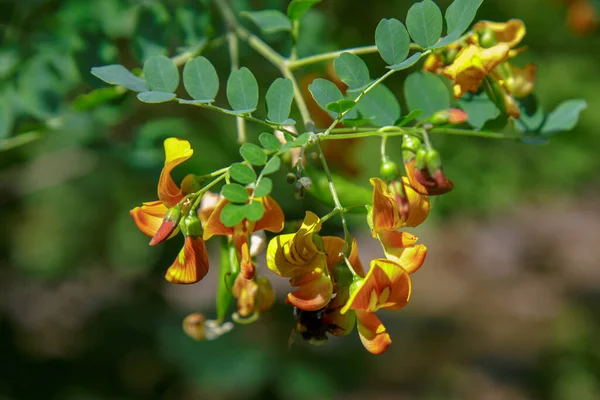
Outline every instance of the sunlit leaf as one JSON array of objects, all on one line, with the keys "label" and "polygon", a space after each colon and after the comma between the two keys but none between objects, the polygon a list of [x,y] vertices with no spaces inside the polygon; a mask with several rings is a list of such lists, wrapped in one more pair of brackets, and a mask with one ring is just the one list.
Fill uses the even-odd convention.
[{"label": "sunlit leaf", "polygon": [[450,93],[447,87],[439,76],[429,72],[415,72],[407,77],[405,81],[404,88],[405,99],[410,110],[423,110],[423,114],[419,118],[421,120],[431,116],[437,111],[450,108]]},{"label": "sunlit leaf", "polygon": [[222,187],[221,191],[221,195],[227,199],[234,203],[244,203],[249,199],[248,191],[241,185],[234,183],[230,183],[232,184],[227,184]]},{"label": "sunlit leaf", "polygon": [[281,146],[281,142],[272,134],[270,133],[264,132],[259,135],[259,141],[264,148],[269,151],[277,151],[279,150]]},{"label": "sunlit leaf", "polygon": [[156,91],[148,91],[144,92],[138,93],[137,98],[141,101],[147,103],[160,103],[167,102],[172,100],[177,96],[173,93],[171,93]]},{"label": "sunlit leaf", "polygon": [[[308,87],[310,92],[314,99],[317,103],[322,109],[327,111],[327,105],[343,99],[344,97],[339,88],[332,82],[321,78],[316,78]],[[338,114],[333,113],[335,118]]]},{"label": "sunlit leaf", "polygon": [[484,0],[454,0],[447,9],[445,15],[448,33],[457,33],[457,37],[467,30],[469,26],[474,19],[479,8],[483,1]]},{"label": "sunlit leaf", "polygon": [[267,156],[262,148],[252,143],[244,143],[240,148],[239,152],[244,159],[251,164],[256,165],[264,165],[267,160]]},{"label": "sunlit leaf", "polygon": [[254,196],[257,197],[262,197],[267,195],[271,193],[273,187],[273,183],[271,179],[267,177],[262,177],[258,183],[254,191]]},{"label": "sunlit leaf", "polygon": [[358,88],[362,88],[370,83],[370,79],[368,67],[361,58],[353,54],[345,52],[334,60],[334,68],[340,80],[348,85],[350,89]]},{"label": "sunlit leaf", "polygon": [[409,52],[410,41],[410,37],[404,25],[398,19],[382,19],[376,28],[375,37],[375,43],[380,54],[384,61],[390,65],[396,65],[402,63],[406,58]]},{"label": "sunlit leaf", "polygon": [[173,61],[164,55],[157,55],[149,58],[146,61],[143,68],[144,76],[149,88],[153,91],[161,92],[172,93],[177,89],[179,82],[179,72]]},{"label": "sunlit leaf", "polygon": [[136,76],[123,66],[121,65],[106,65],[108,66],[94,67],[91,69],[91,73],[95,76],[107,83],[115,85],[122,85],[133,91],[139,92],[148,91],[148,87],[143,79]]},{"label": "sunlit leaf", "polygon": [[209,60],[201,56],[199,57],[190,59],[186,64],[183,71],[183,81],[185,89],[193,99],[201,101],[213,101],[218,92],[219,86],[219,79],[216,70]]},{"label": "sunlit leaf", "polygon": [[541,130],[542,134],[547,135],[551,135],[560,132],[566,132],[572,130],[577,124],[581,112],[587,108],[586,100],[576,99],[564,101],[553,111],[548,115],[544,124]]},{"label": "sunlit leaf", "polygon": [[395,71],[398,71],[410,68],[411,67],[417,63],[420,59],[423,53],[419,52],[417,52],[402,62],[400,63],[386,67]]},{"label": "sunlit leaf", "polygon": [[269,120],[278,123],[283,123],[287,120],[289,116],[294,95],[292,81],[286,78],[277,78],[271,85],[267,91],[266,95],[267,115]]},{"label": "sunlit leaf", "polygon": [[474,127],[479,128],[483,127],[486,121],[496,118],[500,114],[500,110],[497,107],[488,97],[484,91],[478,94],[474,94],[469,92],[462,97],[458,102],[459,106],[468,114],[468,123]]},{"label": "sunlit leaf", "polygon": [[327,105],[326,109],[335,113],[338,114],[342,113],[353,108],[356,104],[354,101],[350,100],[343,99],[336,102],[331,103]]},{"label": "sunlit leaf", "polygon": [[224,225],[228,227],[232,227],[242,222],[246,218],[245,209],[245,205],[229,203],[223,209],[220,216],[221,221]]},{"label": "sunlit leaf", "polygon": [[232,72],[227,82],[227,98],[233,110],[243,110],[247,111],[256,109],[258,102],[259,93],[258,92],[258,84],[255,77],[250,70],[245,67]]},{"label": "sunlit leaf", "polygon": [[243,184],[248,184],[253,182],[256,180],[257,176],[253,168],[247,165],[240,163],[235,163],[230,166],[229,173],[232,179]]},{"label": "sunlit leaf", "polygon": [[431,47],[437,42],[441,35],[443,27],[443,21],[442,14],[438,6],[431,0],[425,0],[414,4],[409,10],[407,15],[406,24],[409,32],[414,41],[421,46],[425,48]]},{"label": "sunlit leaf", "polygon": [[264,215],[264,207],[261,201],[254,201],[250,203],[243,206],[243,212],[246,218],[251,221],[257,221],[261,219]]},{"label": "sunlit leaf", "polygon": [[395,123],[401,115],[401,107],[395,95],[383,84],[379,84],[364,96],[358,103],[357,108],[363,117],[369,118],[372,125],[379,126],[383,126],[394,125]]}]

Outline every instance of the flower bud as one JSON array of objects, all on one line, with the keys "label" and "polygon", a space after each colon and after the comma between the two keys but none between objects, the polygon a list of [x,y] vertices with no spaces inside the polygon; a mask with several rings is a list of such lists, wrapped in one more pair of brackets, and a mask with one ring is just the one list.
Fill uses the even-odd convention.
[{"label": "flower bud", "polygon": [[203,233],[203,230],[201,222],[196,213],[192,213],[187,215],[182,221],[181,226],[182,231],[185,236],[198,237],[202,237]]},{"label": "flower bud", "polygon": [[416,154],[414,168],[418,170],[422,170],[422,169],[426,168],[426,156],[427,152],[425,148],[421,147],[422,148],[419,148]]},{"label": "flower bud", "polygon": [[286,182],[289,184],[295,184],[297,181],[297,177],[295,173],[291,172],[289,172],[286,176]]},{"label": "flower bud", "polygon": [[193,339],[198,341],[205,339],[205,318],[203,314],[197,313],[192,313],[186,317],[183,321],[183,329],[186,334]]},{"label": "flower bud", "polygon": [[496,38],[495,33],[490,29],[483,29],[485,30],[479,32],[479,43],[482,48],[490,48],[496,45],[498,42]]},{"label": "flower bud", "polygon": [[380,167],[380,174],[383,179],[387,182],[397,179],[399,176],[398,167],[396,163],[392,161],[388,160],[384,160],[386,161],[383,161]]},{"label": "flower bud", "polygon": [[420,140],[412,136],[405,134],[404,136],[403,134],[402,153],[405,164],[411,161],[415,158],[418,151],[421,146]]},{"label": "flower bud", "polygon": [[467,114],[463,111],[459,109],[453,108],[454,109],[442,110],[437,112],[430,117],[429,122],[434,125],[456,124],[460,124],[466,122],[468,118]]},{"label": "flower bud", "polygon": [[439,169],[440,169],[442,164],[441,159],[439,152],[432,148],[430,148],[426,150],[426,152],[425,157],[427,169],[428,169],[431,175],[432,175]]},{"label": "flower bud", "polygon": [[182,193],[187,194],[198,192],[202,188],[202,184],[204,180],[202,177],[192,174],[187,174],[184,178],[181,184]]},{"label": "flower bud", "polygon": [[308,190],[309,189],[312,187],[312,180],[308,177],[304,176],[306,177],[301,177],[298,181],[304,188]]},{"label": "flower bud", "polygon": [[152,238],[149,244],[153,246],[162,242],[168,239],[173,233],[176,229],[180,221],[182,212],[180,204],[168,210],[164,217],[161,225],[154,236]]}]

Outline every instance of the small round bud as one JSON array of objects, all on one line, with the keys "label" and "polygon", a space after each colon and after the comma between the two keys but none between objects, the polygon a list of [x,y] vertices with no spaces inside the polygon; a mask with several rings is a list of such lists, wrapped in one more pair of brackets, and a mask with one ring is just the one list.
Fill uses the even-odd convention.
[{"label": "small round bud", "polygon": [[494,33],[491,29],[487,29],[480,33],[479,40],[479,44],[484,48],[490,48],[494,46],[498,43],[496,37]]},{"label": "small round bud", "polygon": [[397,164],[395,162],[388,160],[387,160],[383,162],[382,163],[380,167],[380,175],[384,180],[388,182],[396,179],[399,177],[399,173]]},{"label": "small round bud", "polygon": [[201,237],[203,234],[203,230],[201,222],[196,213],[191,213],[186,216],[182,221],[181,225],[182,233],[186,236],[197,237]]},{"label": "small round bud", "polygon": [[427,150],[426,155],[426,164],[429,171],[432,175],[439,169],[440,169],[442,165],[441,158],[439,152],[434,149],[431,148]]},{"label": "small round bud", "polygon": [[286,182],[289,184],[295,184],[297,180],[297,176],[293,172],[289,172],[286,176]]},{"label": "small round bud", "polygon": [[426,156],[427,152],[425,148],[420,148],[417,152],[415,162],[415,169],[420,170],[424,169],[426,166]]}]

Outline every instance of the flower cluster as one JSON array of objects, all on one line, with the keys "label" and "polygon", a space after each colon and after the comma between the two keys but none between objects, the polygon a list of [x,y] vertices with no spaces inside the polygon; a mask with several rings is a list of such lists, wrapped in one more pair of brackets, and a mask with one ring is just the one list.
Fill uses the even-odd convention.
[{"label": "flower cluster", "polygon": [[520,20],[514,19],[504,23],[483,21],[474,25],[471,33],[467,35],[457,42],[441,50],[430,55],[426,60],[424,70],[447,76],[453,83],[453,90],[456,98],[460,98],[468,92],[478,92],[482,87],[488,92],[488,96],[495,102],[500,109],[513,118],[520,118],[520,111],[515,99],[525,97],[531,93],[534,87],[536,72],[536,65],[529,64],[521,68],[512,64],[508,61],[524,51],[525,47],[517,48],[524,37],[526,32],[524,23]]}]

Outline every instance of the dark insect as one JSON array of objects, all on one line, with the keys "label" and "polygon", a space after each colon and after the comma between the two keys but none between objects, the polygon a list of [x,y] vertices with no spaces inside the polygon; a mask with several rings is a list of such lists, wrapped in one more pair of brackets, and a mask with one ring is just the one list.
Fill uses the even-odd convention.
[{"label": "dark insect", "polygon": [[294,318],[296,319],[297,323],[290,337],[289,343],[290,347],[293,342],[296,332],[300,333],[303,339],[314,345],[319,345],[324,343],[328,339],[327,332],[337,327],[336,325],[328,324],[326,322],[325,317],[327,313],[327,306],[315,311],[307,311],[294,307]]}]

